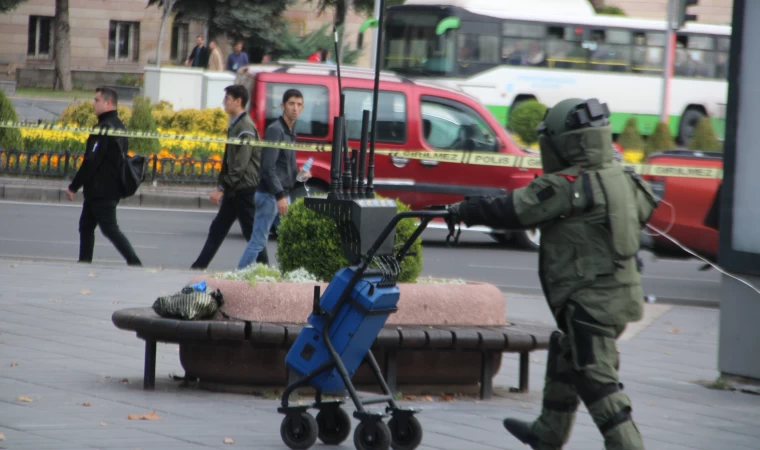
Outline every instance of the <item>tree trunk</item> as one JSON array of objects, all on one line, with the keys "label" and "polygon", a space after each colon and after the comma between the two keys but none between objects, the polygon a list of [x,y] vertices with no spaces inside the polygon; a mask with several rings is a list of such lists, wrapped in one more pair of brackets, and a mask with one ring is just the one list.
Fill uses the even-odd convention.
[{"label": "tree trunk", "polygon": [[55,25],[55,31],[54,38],[55,42],[54,51],[55,64],[54,79],[54,89],[68,92],[72,91],[72,81],[70,65],[70,36],[69,13],[69,0],[55,0],[55,15],[54,19]]},{"label": "tree trunk", "polygon": [[161,54],[162,44],[165,26],[165,22],[171,13],[176,0],[169,0],[163,4],[163,12],[161,21],[160,25],[158,41],[157,46],[156,67],[160,67],[161,63]]}]

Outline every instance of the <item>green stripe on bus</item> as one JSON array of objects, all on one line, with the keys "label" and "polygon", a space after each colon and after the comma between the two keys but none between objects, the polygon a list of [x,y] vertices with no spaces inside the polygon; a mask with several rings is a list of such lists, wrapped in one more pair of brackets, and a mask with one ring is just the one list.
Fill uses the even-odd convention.
[{"label": "green stripe on bus", "polygon": [[[637,127],[640,134],[647,136],[653,132],[661,116],[657,114],[611,113],[610,120],[613,132],[619,135],[623,131],[626,121],[631,117],[635,117],[637,121]],[[506,106],[486,105],[487,108],[493,115],[500,124],[507,125],[510,108]],[[723,140],[725,131],[725,119],[719,118],[710,118],[715,131],[716,137]],[[673,137],[677,136],[680,119],[680,115],[670,115],[668,125]]]}]

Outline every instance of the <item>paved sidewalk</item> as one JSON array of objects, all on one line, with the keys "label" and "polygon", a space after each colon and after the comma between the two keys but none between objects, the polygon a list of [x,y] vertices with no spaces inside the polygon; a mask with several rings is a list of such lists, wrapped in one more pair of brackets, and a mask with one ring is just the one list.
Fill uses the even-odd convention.
[{"label": "paved sidewalk", "polygon": [[[120,202],[120,205],[188,209],[218,209],[218,206],[212,204],[207,200],[215,184],[169,184],[157,182],[153,184],[147,179],[140,187],[135,195]],[[40,178],[4,175],[0,177],[0,200],[55,202],[69,202],[64,195],[71,180],[48,178]],[[81,203],[83,199],[81,189],[77,194],[75,201]]]},{"label": "paved sidewalk", "polygon": [[[177,291],[195,274],[189,271],[0,260],[0,433],[4,434],[0,447],[11,449],[200,449],[209,448],[286,449],[278,436],[282,416],[276,412],[277,401],[247,395],[218,393],[182,387],[168,375],[182,375],[176,345],[159,344],[156,391],[142,391],[143,342],[132,333],[119,330],[110,322],[111,313],[120,308],[149,306],[158,295]],[[648,450],[716,449],[757,449],[760,438],[760,396],[708,389],[694,381],[716,379],[718,310],[647,304],[647,318],[630,329],[621,339],[622,381],[633,402],[635,419],[645,438]],[[517,355],[506,355],[495,382],[498,397],[487,402],[462,397],[452,401],[404,402],[424,409],[419,416],[425,433],[421,449],[481,450],[500,449],[526,449],[503,430],[501,420],[508,415],[531,420],[539,412],[546,351],[531,355],[531,391],[526,394],[509,393],[509,387],[517,384]],[[506,294],[508,320],[521,322],[552,323],[542,298]],[[602,440],[583,406],[567,450],[602,449]],[[147,414],[155,410],[161,421],[127,420],[128,414]],[[339,449],[354,449],[350,437]],[[225,445],[225,437],[235,441]]]}]

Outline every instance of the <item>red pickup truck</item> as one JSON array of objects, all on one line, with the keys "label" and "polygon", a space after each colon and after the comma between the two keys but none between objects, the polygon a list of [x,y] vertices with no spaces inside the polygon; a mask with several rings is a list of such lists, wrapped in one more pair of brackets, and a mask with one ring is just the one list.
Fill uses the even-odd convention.
[{"label": "red pickup truck", "polygon": [[[643,178],[650,183],[655,193],[663,200],[653,214],[649,224],[666,233],[697,254],[713,262],[717,261],[718,247],[718,231],[705,225],[705,219],[713,204],[721,178],[669,177],[662,177],[644,174]],[[686,150],[671,150],[651,155],[642,162],[647,164],[658,165],[722,169],[723,165],[723,153]],[[654,234],[648,246],[656,256],[668,258],[687,258],[692,257],[669,240],[650,229],[646,229],[647,233]]]}]

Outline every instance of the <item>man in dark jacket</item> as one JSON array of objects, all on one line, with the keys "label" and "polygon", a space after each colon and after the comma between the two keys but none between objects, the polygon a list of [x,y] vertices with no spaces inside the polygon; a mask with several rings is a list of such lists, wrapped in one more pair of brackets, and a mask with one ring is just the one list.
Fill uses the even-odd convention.
[{"label": "man in dark jacket", "polygon": [[[261,148],[248,145],[233,145],[227,144],[218,181],[218,186],[209,199],[212,204],[221,204],[218,214],[211,224],[207,240],[199,256],[192,266],[193,269],[206,269],[226,237],[235,219],[239,220],[242,232],[247,242],[251,239],[255,213],[254,198],[259,179],[259,172],[261,157]],[[240,138],[247,137],[258,140],[258,133],[254,124],[245,110],[248,99],[247,89],[241,85],[232,85],[225,88],[226,93],[223,102],[224,108],[231,120],[227,138]],[[259,255],[258,261],[268,265],[268,258],[265,248]]]},{"label": "man in dark jacket", "polygon": [[208,68],[209,54],[210,56],[209,49],[203,45],[204,43],[204,38],[202,35],[198,35],[196,39],[197,44],[193,49],[188,57],[185,62],[185,66]]},{"label": "man in dark jacket", "polygon": [[[294,151],[267,147],[263,149],[260,174],[261,178],[255,197],[256,210],[253,233],[239,262],[238,269],[243,269],[255,261],[260,252],[265,250],[270,228],[278,214],[283,216],[287,214],[289,197],[289,192],[295,184],[298,170]],[[266,128],[264,140],[268,142],[281,142],[294,143],[296,139],[294,129],[295,121],[303,110],[304,103],[302,93],[295,89],[289,89],[284,93],[281,107],[284,114]],[[304,179],[311,177],[307,170],[304,174]]]},{"label": "man in dark jacket", "polygon": [[[83,161],[66,193],[67,199],[72,200],[80,187],[84,188],[84,202],[79,224],[80,240],[79,262],[88,263],[92,261],[94,246],[94,234],[96,227],[100,226],[102,232],[113,244],[130,266],[142,266],[129,241],[119,229],[116,216],[116,208],[122,196],[119,170],[128,149],[128,140],[124,137],[101,136],[93,134],[89,136]],[[126,130],[116,111],[118,99],[117,93],[110,88],[100,87],[96,89],[93,106],[98,119],[97,128],[111,128]]]}]

